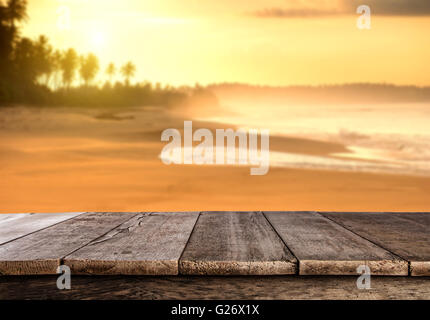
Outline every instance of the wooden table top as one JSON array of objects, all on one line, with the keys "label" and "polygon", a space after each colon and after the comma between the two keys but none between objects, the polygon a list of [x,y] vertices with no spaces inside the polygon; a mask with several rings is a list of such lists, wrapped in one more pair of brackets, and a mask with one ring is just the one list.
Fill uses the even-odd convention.
[{"label": "wooden table top", "polygon": [[430,276],[430,213],[375,213],[301,212],[188,212],[178,213],[167,212],[163,213],[72,213],[50,214],[0,214],[0,275],[56,275],[58,265],[68,265],[74,275],[87,275],[203,276],[207,275],[228,276],[313,276],[330,275],[339,276],[358,275],[357,268],[365,264],[374,276]]}]

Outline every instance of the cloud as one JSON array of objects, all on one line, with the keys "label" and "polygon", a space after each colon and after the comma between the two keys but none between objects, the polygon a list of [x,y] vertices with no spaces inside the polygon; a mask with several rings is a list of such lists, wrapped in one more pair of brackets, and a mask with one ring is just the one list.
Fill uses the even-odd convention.
[{"label": "cloud", "polygon": [[341,0],[328,2],[320,0],[304,0],[302,1],[295,1],[287,7],[280,7],[266,8],[253,12],[254,16],[261,18],[303,18],[322,17],[340,15],[356,14],[356,9],[361,5],[368,5],[371,9],[373,15],[398,16],[430,16],[430,0]]}]

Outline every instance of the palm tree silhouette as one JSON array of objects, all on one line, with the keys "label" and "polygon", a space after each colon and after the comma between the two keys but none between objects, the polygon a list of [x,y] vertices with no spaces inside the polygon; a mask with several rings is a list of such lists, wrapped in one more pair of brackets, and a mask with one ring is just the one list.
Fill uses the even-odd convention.
[{"label": "palm tree silhouette", "polygon": [[75,77],[76,70],[78,66],[79,60],[78,56],[75,50],[71,48],[66,51],[63,56],[61,60],[61,66],[63,82],[64,86],[68,87],[69,89]]},{"label": "palm tree silhouette", "polygon": [[98,57],[91,53],[86,56],[82,56],[80,60],[80,70],[79,70],[81,78],[82,78],[86,86],[94,79],[97,74],[99,70],[99,62]]},{"label": "palm tree silhouette", "polygon": [[58,89],[60,87],[61,83],[62,63],[63,56],[60,50],[55,50],[52,54],[50,60],[51,58],[51,62],[53,70],[53,85],[54,89]]},{"label": "palm tree silhouette", "polygon": [[114,64],[114,63],[111,62],[108,66],[106,70],[106,73],[109,77],[109,82],[112,83],[113,76],[116,74],[116,68]]},{"label": "palm tree silhouette", "polygon": [[8,0],[7,3],[7,18],[8,16],[10,26],[15,33],[15,22],[23,21],[28,19],[28,16],[26,12],[27,4],[27,0]]},{"label": "palm tree silhouette", "polygon": [[136,66],[130,61],[123,65],[121,69],[121,73],[124,77],[125,79],[125,83],[128,87],[130,78],[134,77],[136,70]]},{"label": "palm tree silhouette", "polygon": [[44,77],[44,84],[48,87],[51,76],[54,71],[54,65],[52,60],[53,48],[49,43],[48,37],[42,35],[33,43],[34,49],[34,59],[33,63],[36,70],[36,73],[39,81],[41,81],[41,78]]}]

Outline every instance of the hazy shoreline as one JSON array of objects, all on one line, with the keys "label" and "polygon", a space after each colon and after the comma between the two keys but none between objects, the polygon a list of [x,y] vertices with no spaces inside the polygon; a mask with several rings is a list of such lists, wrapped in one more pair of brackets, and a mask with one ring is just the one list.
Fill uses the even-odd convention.
[{"label": "hazy shoreline", "polygon": [[[183,128],[183,118],[173,117],[167,111],[155,107],[129,108],[111,118],[100,119],[99,115],[107,110],[56,108],[44,108],[40,109],[21,107],[0,111],[0,212],[65,212],[98,211],[166,211],[209,210],[291,210],[358,211],[427,211],[430,206],[430,179],[426,177],[368,173],[340,172],[331,170],[293,169],[272,167],[267,175],[259,177],[249,176],[249,167],[221,166],[195,166],[181,165],[165,166],[158,157],[164,144],[160,141],[161,133],[166,128]],[[343,144],[316,141],[294,137],[288,138],[272,137],[271,150],[321,156],[345,152]],[[195,121],[193,126],[212,129],[221,128],[219,124]]]}]

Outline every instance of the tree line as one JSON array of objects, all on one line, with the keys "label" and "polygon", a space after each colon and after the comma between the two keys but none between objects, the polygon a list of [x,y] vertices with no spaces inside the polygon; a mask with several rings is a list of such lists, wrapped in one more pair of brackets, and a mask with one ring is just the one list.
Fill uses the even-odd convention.
[{"label": "tree line", "polygon": [[[73,48],[62,51],[54,48],[44,34],[33,40],[26,37],[21,36],[21,25],[28,20],[27,9],[27,0],[0,0],[0,105],[7,105],[23,103],[30,104],[95,106],[100,105],[108,106],[135,105],[163,105],[186,99],[187,95],[184,91],[169,86],[153,85],[149,82],[133,84],[129,81],[135,76],[136,66],[130,61],[117,68],[114,63],[110,63],[104,71],[108,79],[102,87],[94,84],[94,80],[101,71],[98,57],[92,53],[81,55]],[[117,72],[123,76],[123,82],[112,82]]]}]

